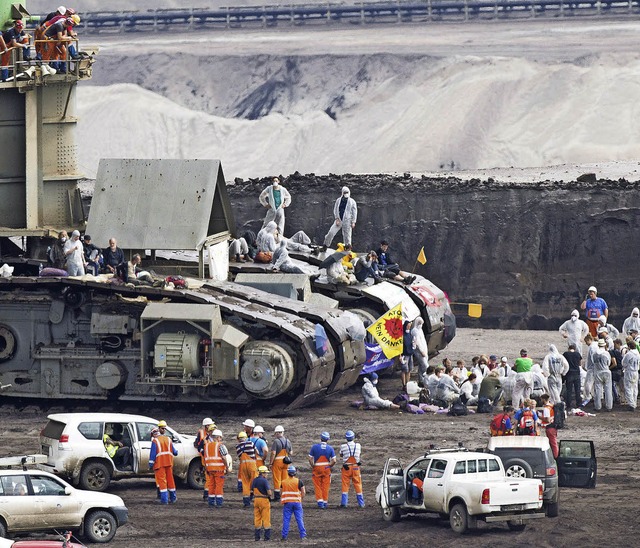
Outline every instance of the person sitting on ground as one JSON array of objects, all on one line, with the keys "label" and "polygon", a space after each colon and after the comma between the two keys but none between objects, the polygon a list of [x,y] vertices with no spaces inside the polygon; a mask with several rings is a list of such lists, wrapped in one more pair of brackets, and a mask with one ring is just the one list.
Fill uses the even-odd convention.
[{"label": "person sitting on ground", "polygon": [[436,390],[436,399],[448,406],[459,400],[460,389],[450,374],[452,370],[451,368],[449,371],[445,370],[444,374],[441,375]]},{"label": "person sitting on ground", "polygon": [[478,400],[478,396],[473,396],[473,388],[476,377],[476,373],[472,373],[465,379],[464,379],[460,385],[460,397],[461,401],[467,405],[476,405]]},{"label": "person sitting on ground", "polygon": [[131,448],[124,445],[122,438],[123,428],[121,424],[116,423],[105,425],[105,433],[103,437],[103,441],[106,450],[109,456],[113,461],[117,469],[124,470],[130,468],[131,458]]},{"label": "person sitting on ground", "polygon": [[266,263],[270,263],[273,255],[277,247],[277,224],[273,221],[269,221],[266,226],[259,231],[256,241],[258,252],[254,259],[255,262]]},{"label": "person sitting on ground", "polygon": [[359,257],[355,263],[354,267],[355,277],[359,282],[364,283],[368,277],[373,278],[375,284],[381,283],[383,280],[379,272],[377,265],[377,254],[372,250],[364,257]]},{"label": "person sitting on ground", "polygon": [[286,239],[283,237],[280,242],[278,247],[273,254],[271,262],[276,270],[286,273],[298,274],[302,274],[305,272],[293,263],[289,256]]},{"label": "person sitting on ground", "polygon": [[83,249],[87,272],[97,276],[100,270],[102,262],[102,257],[100,248],[93,244],[90,234],[85,234],[83,240]]},{"label": "person sitting on ground", "polygon": [[132,258],[127,264],[127,281],[134,284],[142,282],[144,283],[153,284],[154,280],[150,273],[141,269],[140,267],[141,263],[141,258],[140,254],[135,254]]},{"label": "person sitting on ground", "polygon": [[414,282],[416,278],[415,276],[411,276],[409,273],[401,271],[399,265],[392,260],[388,251],[389,247],[389,243],[385,240],[382,240],[380,246],[377,252],[378,269],[382,272],[383,277],[402,282],[406,284],[410,284]]},{"label": "person sitting on ground", "polygon": [[488,375],[482,380],[477,398],[485,398],[489,400],[494,407],[497,405],[503,393],[501,382],[498,369],[495,369],[490,371]]},{"label": "person sitting on ground", "polygon": [[250,230],[246,230],[241,236],[245,241],[248,247],[248,252],[247,254],[249,259],[253,260],[255,257],[258,251],[256,243],[257,238],[256,233]]},{"label": "person sitting on ground", "polygon": [[515,435],[515,424],[514,417],[515,411],[513,406],[505,405],[502,412],[494,416],[490,424],[490,432],[491,436],[510,436]]},{"label": "person sitting on ground", "polygon": [[378,375],[372,372],[369,376],[365,376],[363,380],[362,393],[364,400],[364,404],[367,408],[386,409],[400,409],[399,405],[393,403],[392,401],[383,399],[380,396],[376,386],[378,382]]}]

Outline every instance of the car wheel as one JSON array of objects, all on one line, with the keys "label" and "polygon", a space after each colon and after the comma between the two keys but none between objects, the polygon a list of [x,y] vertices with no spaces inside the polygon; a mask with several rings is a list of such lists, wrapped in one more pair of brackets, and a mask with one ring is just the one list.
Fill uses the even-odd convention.
[{"label": "car wheel", "polygon": [[89,513],[85,519],[84,528],[84,535],[89,541],[97,543],[105,543],[111,541],[116,534],[117,526],[116,519],[108,512],[101,510]]},{"label": "car wheel", "polygon": [[559,513],[559,503],[557,502],[548,502],[546,506],[546,513],[547,517],[558,517]]},{"label": "car wheel", "polygon": [[527,478],[532,478],[533,474],[531,466],[525,461],[520,459],[513,459],[506,462],[505,465],[505,475],[508,477],[520,479]]},{"label": "car wheel", "polygon": [[466,507],[463,503],[458,503],[453,506],[450,512],[449,517],[450,524],[451,528],[455,533],[462,534],[466,532],[468,527],[468,513]]},{"label": "car wheel", "polygon": [[383,507],[382,510],[383,520],[393,522],[399,522],[401,518],[400,508],[396,507]]},{"label": "car wheel", "polygon": [[5,524],[3,520],[1,518],[0,521],[0,538],[7,538],[7,529]]},{"label": "car wheel", "polygon": [[192,489],[200,490],[204,489],[206,481],[206,475],[200,459],[195,459],[190,462],[187,477],[187,485]]},{"label": "car wheel", "polygon": [[526,524],[522,523],[516,523],[512,521],[507,521],[508,528],[512,531],[516,532],[520,532],[525,530],[526,526]]},{"label": "car wheel", "polygon": [[111,472],[107,465],[98,461],[85,463],[80,474],[80,486],[84,489],[92,491],[105,491],[109,485],[111,478]]}]

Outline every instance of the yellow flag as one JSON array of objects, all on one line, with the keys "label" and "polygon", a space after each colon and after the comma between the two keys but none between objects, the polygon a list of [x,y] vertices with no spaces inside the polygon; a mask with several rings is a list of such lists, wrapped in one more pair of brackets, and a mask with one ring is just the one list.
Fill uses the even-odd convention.
[{"label": "yellow flag", "polygon": [[371,333],[380,346],[387,359],[402,354],[403,344],[403,321],[401,303],[387,312],[374,323],[366,329]]},{"label": "yellow flag", "polygon": [[482,314],[482,304],[471,303],[469,304],[468,305],[468,316],[472,318],[480,318]]},{"label": "yellow flag", "polygon": [[426,264],[427,260],[424,249],[424,246],[423,246],[417,258],[417,261],[423,265]]}]

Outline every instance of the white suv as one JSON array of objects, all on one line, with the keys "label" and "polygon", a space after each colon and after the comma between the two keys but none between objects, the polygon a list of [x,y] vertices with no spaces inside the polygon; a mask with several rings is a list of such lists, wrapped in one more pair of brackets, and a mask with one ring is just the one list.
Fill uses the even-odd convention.
[{"label": "white suv", "polygon": [[117,528],[128,521],[128,511],[122,499],[116,495],[79,490],[52,474],[39,470],[30,470],[0,469],[0,538],[18,532],[50,531],[56,529],[64,529],[78,530],[81,536],[94,543],[108,542],[115,536]]},{"label": "white suv", "polygon": [[[153,475],[148,466],[151,444],[151,432],[158,424],[158,420],[143,416],[114,413],[67,413],[48,415],[49,421],[40,434],[40,451],[48,457],[46,463],[37,466],[42,470],[46,470],[70,479],[82,488],[94,491],[103,491],[107,489],[111,480],[132,477],[148,477]],[[194,446],[195,436],[182,435],[167,427],[167,434],[171,436],[178,453],[174,460],[174,474],[194,489],[202,489],[204,485],[204,474],[201,464],[201,457]],[[114,440],[122,442],[129,464],[124,467],[121,455],[110,457],[103,442],[105,432]]]}]

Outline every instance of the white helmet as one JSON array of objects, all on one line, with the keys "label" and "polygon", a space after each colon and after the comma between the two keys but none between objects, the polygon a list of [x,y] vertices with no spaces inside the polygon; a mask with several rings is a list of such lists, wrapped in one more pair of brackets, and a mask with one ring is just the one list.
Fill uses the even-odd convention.
[{"label": "white helmet", "polygon": [[65,15],[67,10],[68,9],[64,6],[59,6],[56,11],[61,15]]},{"label": "white helmet", "polygon": [[259,425],[257,425],[254,429],[254,433],[263,433],[265,432],[263,427]]},{"label": "white helmet", "polygon": [[246,419],[243,423],[243,426],[250,427],[248,428],[253,428],[255,427],[255,423],[254,421],[250,419]]},{"label": "white helmet", "polygon": [[274,433],[284,433],[284,429],[282,425],[277,425],[274,430]]},{"label": "white helmet", "polygon": [[221,430],[217,429],[212,432],[212,436],[217,436],[222,437],[222,433]]},{"label": "white helmet", "polygon": [[215,423],[214,422],[211,418],[206,417],[208,418],[204,418],[202,422],[202,426],[208,426]]}]

